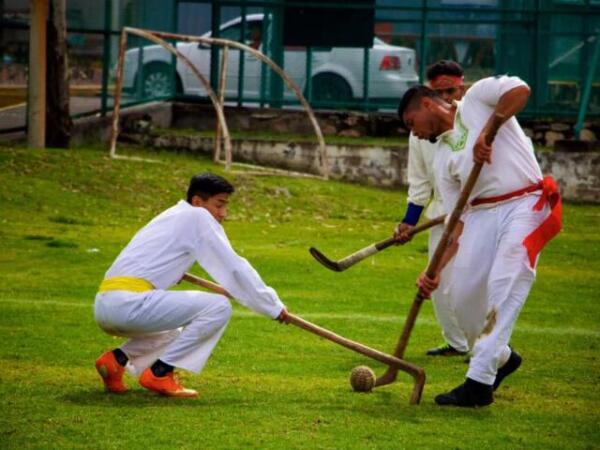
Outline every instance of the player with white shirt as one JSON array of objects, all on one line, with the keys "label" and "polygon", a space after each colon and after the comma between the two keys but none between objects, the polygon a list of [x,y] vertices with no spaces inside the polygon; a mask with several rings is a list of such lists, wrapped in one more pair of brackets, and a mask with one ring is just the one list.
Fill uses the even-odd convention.
[{"label": "player with white shirt", "polygon": [[[452,105],[446,103],[433,91],[423,86],[411,88],[403,98],[400,108],[405,125],[418,137],[441,140],[434,161],[435,176],[446,210],[452,210],[475,162],[485,163],[469,199],[469,206],[462,216],[443,259],[443,264],[455,257],[449,284],[458,322],[473,347],[473,352],[465,382],[451,391],[436,397],[437,404],[473,407],[489,405],[494,401],[493,394],[505,377],[517,370],[522,358],[508,346],[514,325],[533,284],[538,256],[543,246],[559,232],[561,227],[561,204],[556,183],[549,177],[543,178],[530,141],[524,133],[514,116],[525,107],[530,92],[529,87],[517,77],[500,76],[481,80],[473,85],[460,103]],[[484,142],[493,117],[499,117],[504,120],[491,147]],[[439,276],[432,280],[422,273],[417,283],[428,296],[439,284]]]},{"label": "player with white shirt", "polygon": [[[418,222],[423,210],[427,218],[432,219],[446,213],[434,179],[433,166],[433,161],[438,145],[437,141],[432,143],[429,139],[419,139],[412,132],[409,137],[409,148],[407,174],[409,187],[406,212],[401,222],[397,227],[394,234],[398,242],[405,243],[411,239],[410,232]],[[428,350],[426,354],[430,356],[454,356],[465,355],[470,350],[464,333],[458,325],[456,320],[446,284],[451,268],[449,263],[441,277],[441,286],[432,297],[432,301],[436,317],[442,329],[442,334],[445,341],[443,345]],[[426,74],[429,86],[445,101],[449,103],[460,100],[465,92],[463,69],[457,62],[445,60],[441,60],[428,67]],[[436,248],[444,230],[443,224],[431,228],[429,235],[428,250],[430,260]]]},{"label": "player with white shirt", "polygon": [[234,191],[233,185],[215,174],[205,173],[192,177],[187,194],[187,201],[182,200],[157,216],[137,233],[117,258],[106,274],[95,300],[95,318],[99,326],[108,333],[129,338],[123,345],[100,356],[96,361],[96,367],[108,391],[119,393],[127,390],[123,382],[125,367],[138,376],[143,387],[167,396],[182,397],[194,397],[198,392],[183,387],[173,376],[173,369],[177,367],[197,373],[201,371],[224,331],[231,315],[231,306],[228,299],[221,295],[196,291],[167,291],[181,280],[186,271],[196,262],[234,297],[241,304],[259,313],[284,323],[288,322],[287,311],[274,290],[266,285],[247,261],[234,252],[220,223],[226,218],[229,197]]}]

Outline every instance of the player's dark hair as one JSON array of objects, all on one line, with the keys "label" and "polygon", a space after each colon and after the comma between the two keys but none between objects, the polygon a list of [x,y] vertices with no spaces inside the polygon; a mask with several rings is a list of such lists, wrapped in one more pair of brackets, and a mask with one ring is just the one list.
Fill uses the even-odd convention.
[{"label": "player's dark hair", "polygon": [[451,60],[440,60],[433,64],[428,67],[426,73],[427,80],[431,81],[438,76],[443,75],[458,76],[460,77],[464,75],[464,70],[461,65]]},{"label": "player's dark hair", "polygon": [[403,119],[403,116],[405,112],[414,108],[419,103],[422,98],[427,97],[438,100],[441,100],[441,97],[433,90],[426,86],[422,85],[416,85],[407,90],[401,100],[398,109],[398,116],[403,126],[405,126]]},{"label": "player's dark hair", "polygon": [[225,193],[230,194],[234,192],[234,187],[227,180],[215,174],[206,172],[192,176],[187,193],[187,202],[191,203],[193,196],[197,195],[206,201],[211,197],[221,193]]}]

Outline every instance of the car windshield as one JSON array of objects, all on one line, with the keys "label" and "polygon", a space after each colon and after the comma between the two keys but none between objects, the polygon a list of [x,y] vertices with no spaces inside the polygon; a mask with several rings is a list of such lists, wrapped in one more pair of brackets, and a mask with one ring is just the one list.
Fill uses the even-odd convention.
[{"label": "car windshield", "polygon": [[[245,33],[241,42],[256,49],[259,48],[262,41],[262,21],[250,21],[246,23],[246,28]],[[241,23],[237,23],[221,30],[220,36],[222,38],[240,42]]]},{"label": "car windshield", "polygon": [[[252,20],[246,22],[246,27],[245,34],[242,40],[240,40],[241,22],[238,22],[220,30],[220,35],[219,37],[243,43],[257,49],[259,48],[262,42],[262,20]],[[374,45],[387,45],[384,41],[374,36]]]}]

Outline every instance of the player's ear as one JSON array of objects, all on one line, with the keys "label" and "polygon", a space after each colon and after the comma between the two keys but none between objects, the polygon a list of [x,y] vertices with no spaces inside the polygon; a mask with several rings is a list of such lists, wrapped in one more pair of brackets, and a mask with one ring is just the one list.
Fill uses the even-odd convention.
[{"label": "player's ear", "polygon": [[191,205],[197,207],[202,206],[203,202],[201,197],[197,195],[193,195],[191,199]]},{"label": "player's ear", "polygon": [[421,105],[428,111],[432,111],[433,108],[435,103],[432,98],[428,97],[422,97],[421,100]]},{"label": "player's ear", "polygon": [[423,97],[422,100],[422,104],[425,109],[430,113],[436,113],[440,112],[441,109],[443,109],[442,104],[434,98],[427,97]]}]

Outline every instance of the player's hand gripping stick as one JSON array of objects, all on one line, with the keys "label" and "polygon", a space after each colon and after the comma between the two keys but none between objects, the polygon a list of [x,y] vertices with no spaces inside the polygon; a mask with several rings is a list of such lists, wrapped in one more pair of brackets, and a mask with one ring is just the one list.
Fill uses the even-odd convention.
[{"label": "player's hand gripping stick", "polygon": [[[449,239],[459,221],[461,215],[466,205],[475,184],[483,167],[483,163],[475,163],[463,188],[460,196],[450,216],[446,225],[442,236],[426,271],[427,276],[432,279],[438,274],[443,256],[449,243]],[[423,292],[419,289],[413,301],[403,329],[393,354],[397,358],[402,359],[422,303],[425,299]],[[486,143],[491,146],[500,126],[504,123],[504,116],[495,113],[486,132]],[[394,367],[390,366],[384,374],[376,379],[375,387],[386,385],[395,381],[398,371]]]},{"label": "player's hand gripping stick", "polygon": [[[364,345],[358,342],[347,339],[329,330],[318,326],[295,315],[288,313],[288,319],[289,323],[358,353],[393,367],[396,371],[401,370],[408,373],[413,377],[414,383],[413,391],[410,398],[410,404],[419,404],[425,382],[425,374],[424,369],[403,360]],[[226,296],[232,299],[232,296],[220,285],[188,273],[186,273],[181,279],[209,290]]]}]

